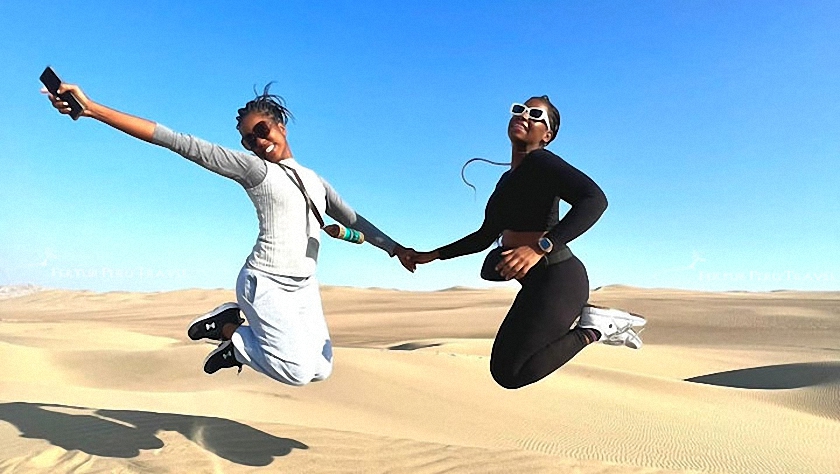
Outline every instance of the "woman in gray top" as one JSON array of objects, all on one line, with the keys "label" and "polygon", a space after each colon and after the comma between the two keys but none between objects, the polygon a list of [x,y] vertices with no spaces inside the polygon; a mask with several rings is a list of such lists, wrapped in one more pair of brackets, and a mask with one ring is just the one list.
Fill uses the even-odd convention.
[{"label": "woman in gray top", "polygon": [[[222,368],[247,366],[285,384],[302,385],[327,378],[332,370],[332,345],[324,316],[315,272],[320,240],[321,214],[325,213],[343,225],[363,232],[367,241],[393,256],[397,255],[405,268],[413,272],[407,251],[349,207],[328,183],[311,170],[302,166],[294,159],[286,137],[286,124],[290,115],[281,98],[268,93],[268,88],[238,111],[237,126],[245,151],[231,150],[189,135],[177,133],[157,123],[120,112],[90,100],[77,85],[62,84],[58,93],[72,92],[85,108],[81,116],[95,119],[141,140],[168,148],[209,170],[234,180],[242,185],[255,207],[259,222],[259,236],[239,274],[236,286],[237,303],[226,303],[192,322],[188,330],[190,338],[221,340],[221,344],[205,360],[204,370],[211,374]],[[58,97],[48,94],[55,108],[63,114],[71,113],[68,104]],[[337,225],[324,228],[331,236],[337,234]],[[239,312],[244,314],[248,324],[244,325]]]}]

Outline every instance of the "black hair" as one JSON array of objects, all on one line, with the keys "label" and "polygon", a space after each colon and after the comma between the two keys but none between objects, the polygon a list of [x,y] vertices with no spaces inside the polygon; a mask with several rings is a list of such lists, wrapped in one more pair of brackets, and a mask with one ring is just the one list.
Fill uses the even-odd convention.
[{"label": "black hair", "polygon": [[[550,129],[552,132],[552,136],[548,143],[549,143],[555,139],[559,130],[561,122],[561,117],[559,111],[551,102],[547,95],[531,97],[529,100],[539,100],[545,102],[548,107],[548,111],[550,123]],[[469,164],[475,161],[480,161],[494,165],[501,166],[505,166],[510,165],[510,161],[505,163],[492,161],[482,158],[471,158],[464,163],[461,170],[461,177],[463,182],[473,189],[474,193],[476,192],[475,186],[468,182],[465,177],[464,171]]]},{"label": "black hair", "polygon": [[239,129],[242,119],[249,114],[255,112],[269,116],[274,122],[285,126],[290,119],[294,119],[291,113],[285,106],[285,101],[281,96],[269,93],[270,87],[275,82],[270,82],[264,88],[262,94],[257,93],[255,85],[254,92],[255,98],[245,104],[243,108],[238,109],[237,122],[237,129]]},{"label": "black hair", "polygon": [[546,103],[548,107],[549,118],[551,123],[550,128],[552,132],[552,136],[547,144],[555,139],[559,130],[561,123],[561,117],[559,111],[551,102],[547,95],[538,96],[532,97],[527,100],[540,100]]}]

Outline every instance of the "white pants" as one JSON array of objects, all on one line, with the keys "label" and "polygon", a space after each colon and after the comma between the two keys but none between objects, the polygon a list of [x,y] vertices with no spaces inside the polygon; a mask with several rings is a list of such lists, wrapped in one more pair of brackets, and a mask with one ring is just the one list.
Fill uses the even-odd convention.
[{"label": "white pants", "polygon": [[322,307],[318,281],[314,276],[306,278],[275,276],[246,266],[239,273],[236,288],[237,302],[249,325],[242,325],[236,330],[231,339],[235,349],[235,355],[238,361],[280,382],[297,386],[326,379],[332,373],[332,346]]}]

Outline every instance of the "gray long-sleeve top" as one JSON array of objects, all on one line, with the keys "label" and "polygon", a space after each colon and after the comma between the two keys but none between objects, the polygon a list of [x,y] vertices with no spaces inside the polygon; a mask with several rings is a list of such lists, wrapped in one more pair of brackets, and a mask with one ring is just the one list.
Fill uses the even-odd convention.
[{"label": "gray long-sleeve top", "polygon": [[[295,177],[280,166],[268,162],[250,153],[225,148],[190,135],[175,132],[157,123],[153,137],[153,143],[167,148],[213,172],[237,181],[243,187],[255,206],[259,223],[259,234],[255,245],[245,264],[253,268],[276,275],[306,277],[314,275],[320,243],[320,226],[307,206],[303,195],[295,183]],[[290,158],[281,163],[297,171],[313,203],[322,214],[326,214],[345,226],[354,228],[364,233],[366,241],[385,251],[392,257],[397,243],[353,210],[322,177]]]}]

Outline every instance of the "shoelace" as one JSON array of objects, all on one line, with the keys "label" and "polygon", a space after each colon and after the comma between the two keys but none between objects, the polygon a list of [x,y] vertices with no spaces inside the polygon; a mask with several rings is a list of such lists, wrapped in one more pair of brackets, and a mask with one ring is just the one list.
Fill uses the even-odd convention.
[{"label": "shoelace", "polygon": [[626,338],[626,334],[628,331],[632,332],[632,323],[628,322],[626,325],[622,326],[615,325],[619,328],[618,331],[606,337],[606,339],[600,342],[605,344],[612,345],[624,345]]}]

